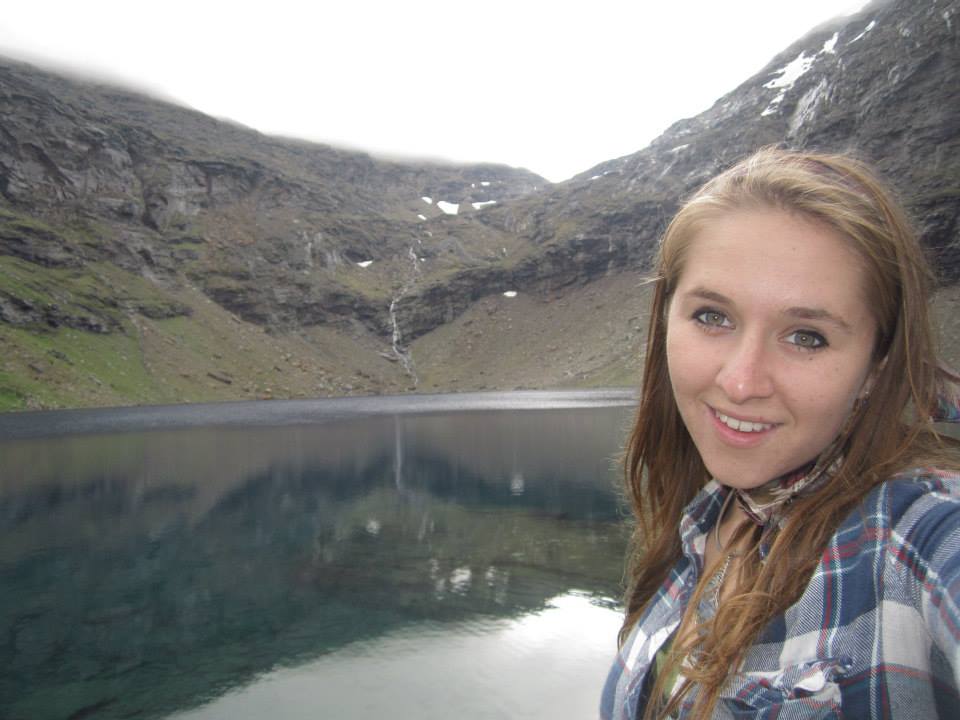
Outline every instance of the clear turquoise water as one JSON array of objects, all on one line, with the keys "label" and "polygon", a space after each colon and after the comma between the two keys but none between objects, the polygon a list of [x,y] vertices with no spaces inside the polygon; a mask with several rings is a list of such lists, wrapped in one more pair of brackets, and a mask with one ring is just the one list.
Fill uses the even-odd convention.
[{"label": "clear turquoise water", "polygon": [[629,407],[569,407],[552,409],[454,411],[330,418],[275,427],[205,426],[0,441],[0,717],[15,720],[138,718],[464,718],[591,717],[614,646],[626,530],[618,503],[616,462],[630,411]]}]

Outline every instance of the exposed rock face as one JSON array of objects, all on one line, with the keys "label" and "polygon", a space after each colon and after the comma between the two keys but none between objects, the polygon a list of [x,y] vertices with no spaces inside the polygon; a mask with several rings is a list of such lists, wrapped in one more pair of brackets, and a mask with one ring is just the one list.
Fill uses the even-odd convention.
[{"label": "exposed rock face", "polygon": [[[423,245],[427,220],[444,218],[434,199],[469,208],[520,196],[547,182],[530,172],[492,165],[461,166],[378,161],[366,155],[303,142],[279,140],[178,107],[113,88],[71,81],[18,63],[0,61],[0,194],[10,214],[0,225],[0,252],[52,267],[104,260],[161,283],[176,283],[185,278],[201,287],[212,299],[246,318],[278,329],[359,318],[382,334],[388,332],[387,310],[393,285],[401,283],[409,248]],[[356,265],[373,259],[380,270],[357,278]],[[31,219],[41,220],[42,227],[32,227]]]}]

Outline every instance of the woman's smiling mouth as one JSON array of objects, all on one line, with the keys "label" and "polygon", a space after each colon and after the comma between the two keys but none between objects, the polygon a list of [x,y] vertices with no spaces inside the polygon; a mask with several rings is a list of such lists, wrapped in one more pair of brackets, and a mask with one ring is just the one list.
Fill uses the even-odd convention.
[{"label": "woman's smiling mouth", "polygon": [[732,430],[744,433],[759,433],[770,430],[775,426],[771,423],[755,422],[747,420],[741,420],[727,415],[711,407],[713,415],[721,423]]}]

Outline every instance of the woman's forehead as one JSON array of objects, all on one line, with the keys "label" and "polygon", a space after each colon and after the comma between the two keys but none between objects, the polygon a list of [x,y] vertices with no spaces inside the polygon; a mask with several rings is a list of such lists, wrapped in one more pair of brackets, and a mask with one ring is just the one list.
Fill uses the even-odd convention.
[{"label": "woman's forehead", "polygon": [[761,300],[786,307],[819,307],[825,304],[844,307],[848,314],[868,310],[864,292],[866,270],[861,259],[844,238],[826,226],[783,211],[766,209],[729,212],[703,224],[691,237],[685,248],[676,288],[677,293],[713,292],[735,299]]}]

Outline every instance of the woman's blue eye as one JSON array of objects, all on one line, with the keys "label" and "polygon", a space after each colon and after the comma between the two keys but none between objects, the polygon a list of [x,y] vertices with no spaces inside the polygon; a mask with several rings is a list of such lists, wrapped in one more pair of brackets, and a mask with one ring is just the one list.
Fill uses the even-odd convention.
[{"label": "woman's blue eye", "polygon": [[809,349],[818,349],[827,346],[827,341],[821,334],[811,331],[801,331],[794,332],[787,336],[786,340],[802,348]]},{"label": "woman's blue eye", "polygon": [[729,327],[733,325],[723,313],[712,310],[698,310],[693,316],[695,320],[704,325],[712,327]]}]

